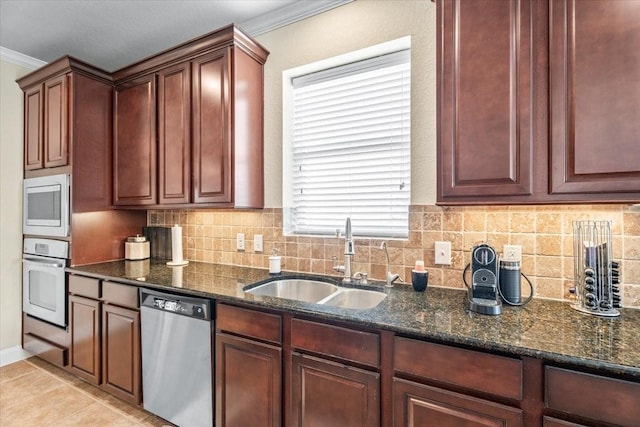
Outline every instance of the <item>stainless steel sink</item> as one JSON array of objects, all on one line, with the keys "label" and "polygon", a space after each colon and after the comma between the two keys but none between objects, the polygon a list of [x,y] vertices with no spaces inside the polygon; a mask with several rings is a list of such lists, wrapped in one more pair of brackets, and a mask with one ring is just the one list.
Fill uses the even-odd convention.
[{"label": "stainless steel sink", "polygon": [[387,297],[386,293],[371,290],[348,288],[339,290],[335,293],[321,301],[320,304],[336,307],[361,310],[374,308]]},{"label": "stainless steel sink", "polygon": [[246,290],[244,292],[257,296],[274,297],[318,304],[334,307],[362,310],[372,308],[376,306],[386,298],[387,294],[383,292],[363,289],[340,287],[330,283],[317,280],[305,279],[281,279],[268,282]]},{"label": "stainless steel sink", "polygon": [[337,286],[330,283],[315,280],[301,279],[282,279],[269,282],[244,291],[252,295],[275,297],[300,301],[316,303],[334,293],[338,290]]}]

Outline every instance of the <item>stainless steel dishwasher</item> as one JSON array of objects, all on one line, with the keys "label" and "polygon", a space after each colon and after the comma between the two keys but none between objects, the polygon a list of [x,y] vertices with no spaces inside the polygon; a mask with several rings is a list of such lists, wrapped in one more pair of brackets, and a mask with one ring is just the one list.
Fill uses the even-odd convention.
[{"label": "stainless steel dishwasher", "polygon": [[166,293],[140,288],[141,312],[141,335],[143,398],[143,408],[174,424],[185,427],[213,425],[213,397],[212,342],[213,320],[211,300]]}]

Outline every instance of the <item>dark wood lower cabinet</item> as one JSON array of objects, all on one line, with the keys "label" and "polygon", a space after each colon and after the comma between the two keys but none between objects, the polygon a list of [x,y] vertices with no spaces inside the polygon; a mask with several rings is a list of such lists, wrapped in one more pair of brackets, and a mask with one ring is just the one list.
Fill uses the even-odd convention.
[{"label": "dark wood lower cabinet", "polygon": [[140,313],[138,309],[138,291],[137,287],[75,275],[69,275],[69,318],[70,344],[69,371],[104,389],[122,399],[139,405],[142,401],[141,380]]},{"label": "dark wood lower cabinet", "polygon": [[139,311],[106,304],[102,306],[102,387],[121,398],[139,405],[141,401],[141,377],[140,320],[140,315]]},{"label": "dark wood lower cabinet", "polygon": [[71,338],[70,364],[69,369],[75,374],[96,385],[100,384],[101,372],[101,362],[100,309],[100,301],[73,295],[69,295],[69,319]]},{"label": "dark wood lower cabinet", "polygon": [[291,410],[290,425],[310,427],[317,426],[339,426],[346,427],[351,426],[372,427],[380,425],[380,375],[375,372],[371,372],[322,359],[293,353],[291,375]]},{"label": "dark wood lower cabinet", "polygon": [[566,421],[551,417],[545,416],[543,419],[543,427],[584,427],[586,426],[582,424],[578,424]]},{"label": "dark wood lower cabinet", "polygon": [[282,397],[282,350],[278,347],[243,338],[236,337],[219,332],[216,336],[216,425],[229,427],[236,426],[240,427],[249,426],[268,426],[277,427],[282,425],[281,407]]},{"label": "dark wood lower cabinet", "polygon": [[493,402],[401,379],[394,378],[393,389],[393,404],[394,426],[416,427],[421,426],[449,426],[466,427],[489,426],[523,426],[522,410]]}]

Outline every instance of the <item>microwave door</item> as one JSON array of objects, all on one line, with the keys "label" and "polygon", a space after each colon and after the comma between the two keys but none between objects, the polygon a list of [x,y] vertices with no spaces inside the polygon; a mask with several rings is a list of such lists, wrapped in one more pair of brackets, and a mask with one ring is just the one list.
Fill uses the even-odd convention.
[{"label": "microwave door", "polygon": [[70,229],[69,219],[70,215],[70,175],[66,174],[56,175],[32,178],[25,178],[23,185],[23,234],[62,237],[68,237]]},{"label": "microwave door", "polygon": [[35,187],[27,190],[27,214],[26,221],[27,225],[60,227],[62,223],[61,196],[61,185],[51,185],[49,186]]}]

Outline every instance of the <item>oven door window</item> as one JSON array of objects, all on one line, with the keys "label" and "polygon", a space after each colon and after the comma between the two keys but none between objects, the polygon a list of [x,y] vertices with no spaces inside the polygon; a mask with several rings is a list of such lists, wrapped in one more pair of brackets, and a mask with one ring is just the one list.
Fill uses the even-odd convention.
[{"label": "oven door window", "polygon": [[56,281],[56,275],[44,271],[32,270],[29,273],[29,303],[34,306],[40,307],[54,312],[58,310],[57,303],[58,298],[56,294],[57,290]]}]

